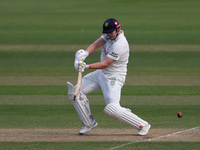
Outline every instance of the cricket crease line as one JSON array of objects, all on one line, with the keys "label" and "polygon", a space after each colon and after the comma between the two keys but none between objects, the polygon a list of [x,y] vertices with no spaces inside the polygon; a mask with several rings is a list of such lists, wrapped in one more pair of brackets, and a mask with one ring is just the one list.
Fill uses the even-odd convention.
[{"label": "cricket crease line", "polygon": [[143,142],[156,140],[161,138],[170,137],[170,136],[185,132],[194,130],[198,128],[200,128],[200,126],[196,127],[193,128],[180,131],[170,134],[157,137],[145,140],[137,141],[135,141],[124,144],[114,147],[110,148],[111,150],[123,147],[129,145],[136,143],[138,143]]}]

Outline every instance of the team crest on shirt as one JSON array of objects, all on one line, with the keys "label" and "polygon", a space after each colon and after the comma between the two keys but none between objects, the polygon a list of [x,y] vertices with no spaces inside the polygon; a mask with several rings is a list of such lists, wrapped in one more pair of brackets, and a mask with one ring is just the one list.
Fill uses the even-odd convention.
[{"label": "team crest on shirt", "polygon": [[111,86],[115,85],[115,81],[110,81],[110,85],[113,85]]}]

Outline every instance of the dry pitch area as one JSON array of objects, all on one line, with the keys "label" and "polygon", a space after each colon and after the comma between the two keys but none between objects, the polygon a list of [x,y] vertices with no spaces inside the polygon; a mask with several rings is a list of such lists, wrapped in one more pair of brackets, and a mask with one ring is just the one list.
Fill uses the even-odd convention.
[{"label": "dry pitch area", "polygon": [[185,129],[151,129],[148,134],[147,136],[137,136],[137,130],[133,129],[102,129],[98,128],[93,130],[89,133],[84,135],[79,135],[78,133],[79,129],[0,129],[0,141],[3,142],[7,141],[11,142],[12,141],[17,142],[15,141],[22,142],[33,142],[37,141],[50,142],[55,142],[76,141],[145,141],[143,140],[152,141],[187,141],[200,142],[200,127],[195,127],[197,128]]}]

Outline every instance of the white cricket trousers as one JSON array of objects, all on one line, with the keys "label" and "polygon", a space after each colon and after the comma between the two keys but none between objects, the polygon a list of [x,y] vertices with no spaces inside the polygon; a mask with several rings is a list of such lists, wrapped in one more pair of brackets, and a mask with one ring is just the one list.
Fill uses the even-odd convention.
[{"label": "white cricket trousers", "polygon": [[115,103],[119,104],[121,96],[121,89],[123,86],[125,82],[125,76],[121,76],[116,74],[106,74],[101,71],[103,70],[97,70],[95,71],[90,73],[84,76],[82,80],[82,88],[81,90],[85,95],[92,92],[99,91],[101,90],[104,96],[104,97],[106,104],[107,105],[111,103]]}]

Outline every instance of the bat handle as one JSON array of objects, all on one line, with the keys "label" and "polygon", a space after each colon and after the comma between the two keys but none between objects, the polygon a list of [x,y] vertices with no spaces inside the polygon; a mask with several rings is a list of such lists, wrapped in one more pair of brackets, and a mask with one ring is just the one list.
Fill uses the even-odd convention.
[{"label": "bat handle", "polygon": [[[83,66],[79,65],[79,69],[80,67],[79,72],[82,72],[82,67]],[[82,63],[84,61],[82,59],[78,61]]]}]

